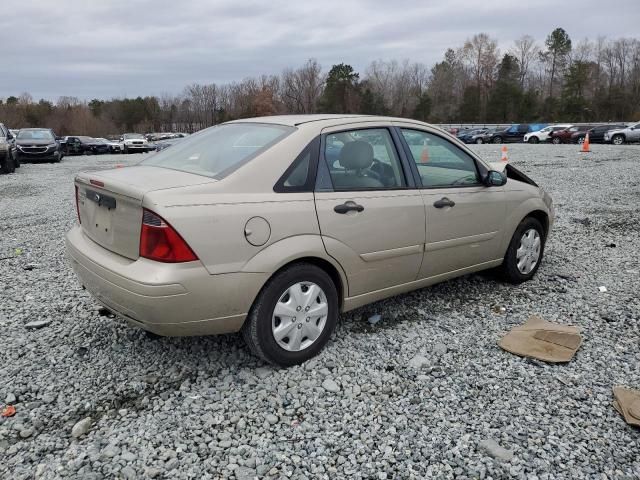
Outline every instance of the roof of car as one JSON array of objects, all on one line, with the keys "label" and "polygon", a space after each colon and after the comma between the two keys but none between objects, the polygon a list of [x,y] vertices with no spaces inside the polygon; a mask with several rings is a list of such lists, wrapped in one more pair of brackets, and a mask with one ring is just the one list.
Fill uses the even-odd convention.
[{"label": "roof of car", "polygon": [[423,123],[414,120],[399,118],[380,116],[349,114],[309,114],[305,115],[281,115],[257,117],[235,120],[228,123],[234,123],[249,122],[270,123],[291,126],[295,126],[307,123],[323,121],[340,120],[356,120],[360,119],[368,121],[388,121],[392,120],[403,121],[408,121],[418,123]]}]

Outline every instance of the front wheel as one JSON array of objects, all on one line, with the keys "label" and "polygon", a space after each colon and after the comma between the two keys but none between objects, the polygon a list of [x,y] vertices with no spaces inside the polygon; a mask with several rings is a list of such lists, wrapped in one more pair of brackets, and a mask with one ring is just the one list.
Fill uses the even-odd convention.
[{"label": "front wheel", "polygon": [[581,137],[578,137],[577,142],[579,145],[580,143],[580,145],[584,143],[585,139],[585,137],[584,136],[579,136]]},{"label": "front wheel", "polygon": [[477,138],[475,141],[476,144],[483,144],[484,142],[482,138]]},{"label": "front wheel", "polygon": [[617,134],[612,137],[612,143],[615,145],[621,145],[625,143],[625,139],[623,135]]},{"label": "front wheel", "polygon": [[561,139],[558,137],[553,137],[552,139],[552,143],[556,145],[557,145],[561,143]]},{"label": "front wheel", "polygon": [[513,236],[510,243],[502,265],[500,268],[502,277],[507,281],[514,284],[519,284],[530,279],[534,276],[538,269],[543,257],[545,240],[544,230],[540,222],[536,219],[531,217],[527,217],[520,223]]},{"label": "front wheel", "polygon": [[534,136],[529,138],[528,143],[533,144],[538,144],[540,140],[538,139],[539,138]]},{"label": "front wheel", "polygon": [[0,172],[3,173],[14,173],[15,171],[15,164],[12,156],[9,151],[5,156],[4,160],[0,163]]},{"label": "front wheel", "polygon": [[499,144],[503,142],[503,141],[502,137],[498,136],[494,138],[493,137],[492,143],[497,144]]},{"label": "front wheel", "polygon": [[252,353],[270,363],[284,367],[300,364],[318,354],[328,341],[337,323],[339,302],[337,289],[330,276],[323,270],[317,266],[305,263],[298,263],[285,268],[272,277],[259,294],[254,303],[242,329],[243,336]]}]

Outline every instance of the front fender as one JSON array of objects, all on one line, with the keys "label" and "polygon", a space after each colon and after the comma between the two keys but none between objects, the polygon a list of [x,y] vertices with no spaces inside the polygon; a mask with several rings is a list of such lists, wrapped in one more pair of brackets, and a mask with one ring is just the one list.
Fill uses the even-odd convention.
[{"label": "front fender", "polygon": [[507,213],[505,224],[504,234],[501,245],[501,256],[504,257],[512,237],[521,221],[531,213],[535,211],[543,211],[551,219],[551,213],[542,198],[534,197],[526,200],[518,204]]}]

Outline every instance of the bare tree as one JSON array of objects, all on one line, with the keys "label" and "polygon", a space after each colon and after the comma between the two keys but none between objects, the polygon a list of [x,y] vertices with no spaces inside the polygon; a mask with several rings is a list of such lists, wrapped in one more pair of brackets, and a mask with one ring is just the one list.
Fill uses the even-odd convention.
[{"label": "bare tree", "polygon": [[515,56],[518,61],[520,72],[519,80],[521,88],[525,88],[525,83],[531,67],[538,57],[540,50],[533,37],[529,35],[524,35],[514,41],[514,46],[511,50],[512,55]]}]

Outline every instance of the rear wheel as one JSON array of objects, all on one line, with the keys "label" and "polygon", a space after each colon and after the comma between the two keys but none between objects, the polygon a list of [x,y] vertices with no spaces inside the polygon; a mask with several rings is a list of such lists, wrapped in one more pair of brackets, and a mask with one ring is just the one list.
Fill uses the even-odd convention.
[{"label": "rear wheel", "polygon": [[533,144],[538,144],[540,140],[539,139],[538,137],[533,136],[529,138],[528,143]]},{"label": "rear wheel", "polygon": [[510,243],[502,265],[500,268],[500,273],[503,278],[510,283],[519,284],[532,278],[537,271],[543,257],[545,240],[543,227],[539,221],[532,217],[527,217],[520,224],[514,233]]},{"label": "rear wheel", "polygon": [[585,140],[585,137],[583,136],[581,136],[577,138],[577,143],[579,144],[583,144]]},{"label": "rear wheel", "polygon": [[619,134],[617,134],[612,137],[612,143],[616,145],[621,145],[625,143],[625,139],[623,135]]},{"label": "rear wheel", "polygon": [[477,138],[475,141],[476,144],[483,144],[484,142],[482,138]]},{"label": "rear wheel", "polygon": [[561,139],[558,137],[553,137],[552,139],[552,143],[557,145],[561,143]]},{"label": "rear wheel", "polygon": [[277,273],[264,287],[256,299],[242,329],[243,336],[248,346],[255,355],[270,363],[285,367],[302,363],[316,355],[328,341],[336,325],[338,316],[338,292],[330,276],[317,266],[305,263],[299,263],[290,266]]},{"label": "rear wheel", "polygon": [[497,144],[503,143],[503,141],[502,137],[498,136],[493,138],[492,143]]}]

